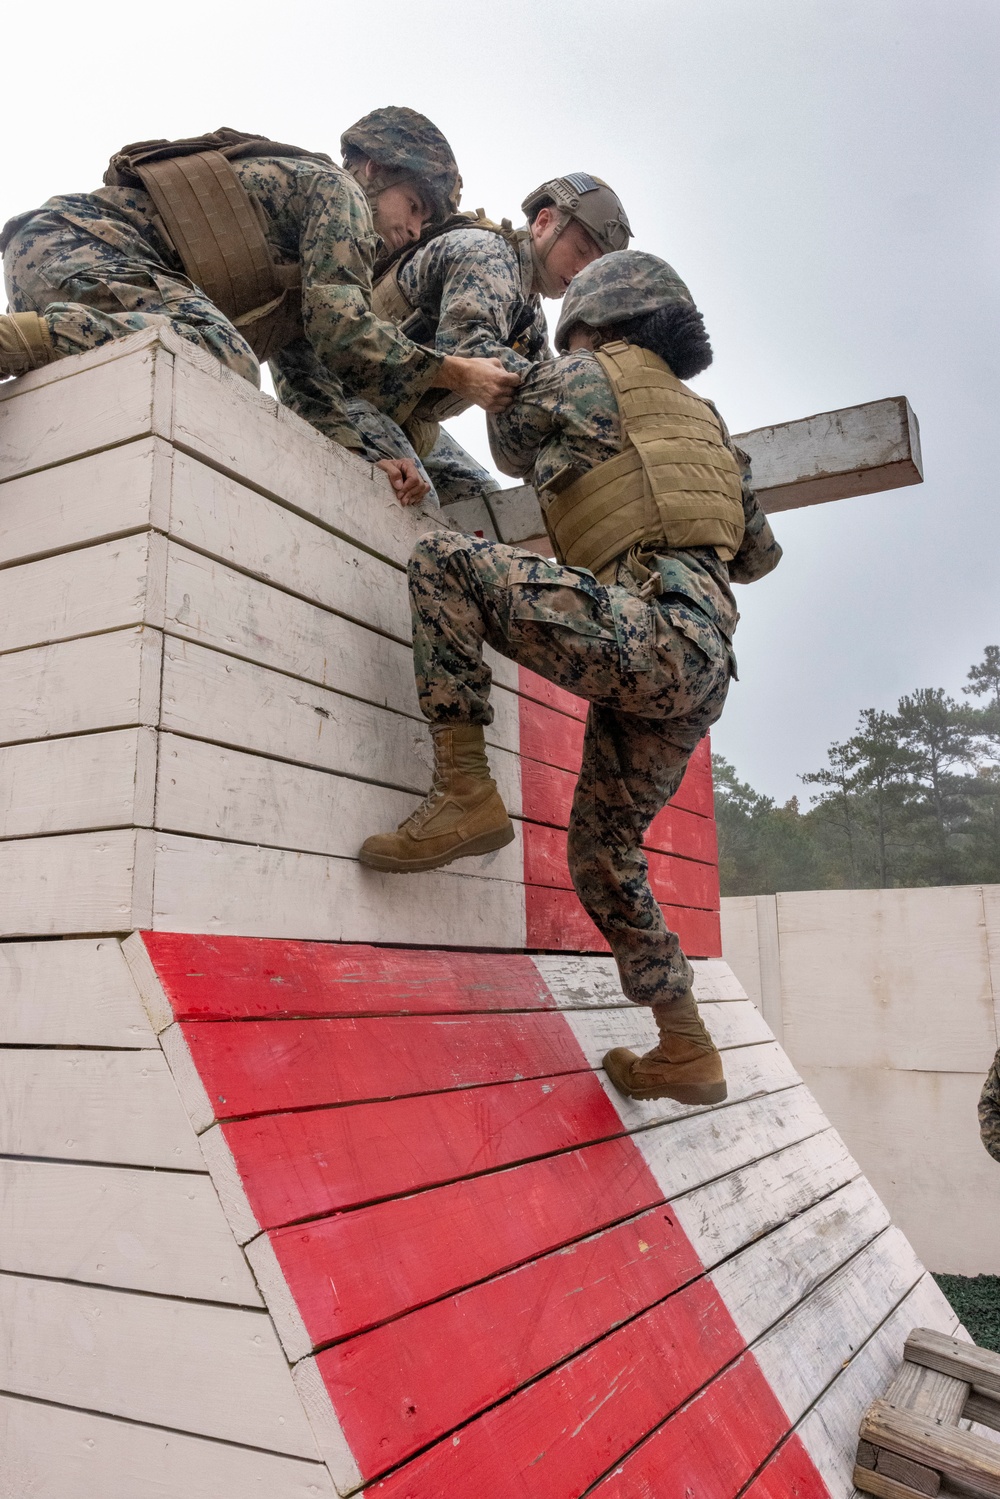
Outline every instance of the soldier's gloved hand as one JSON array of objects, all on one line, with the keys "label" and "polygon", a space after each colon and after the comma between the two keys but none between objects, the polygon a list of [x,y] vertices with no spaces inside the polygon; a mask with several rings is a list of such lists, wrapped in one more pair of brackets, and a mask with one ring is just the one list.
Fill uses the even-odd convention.
[{"label": "soldier's gloved hand", "polygon": [[421,476],[411,459],[404,458],[379,460],[374,464],[388,475],[397,498],[402,505],[407,506],[419,503],[429,492],[430,486]]},{"label": "soldier's gloved hand", "polygon": [[453,391],[488,412],[500,412],[510,405],[515,391],[521,382],[520,376],[506,371],[498,358],[468,358],[457,356],[446,356],[436,378],[435,383]]}]

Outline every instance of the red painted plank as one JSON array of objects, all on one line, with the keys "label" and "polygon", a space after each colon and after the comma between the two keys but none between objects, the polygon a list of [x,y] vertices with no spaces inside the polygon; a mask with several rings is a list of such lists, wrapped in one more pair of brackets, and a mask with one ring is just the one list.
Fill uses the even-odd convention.
[{"label": "red painted plank", "polygon": [[741,1351],[741,1339],[709,1280],[702,1278],[476,1419],[371,1488],[384,1499],[479,1499],[502,1495],[504,1499],[578,1499],[581,1494],[650,1431]]},{"label": "red painted plank", "polygon": [[[610,950],[572,891],[526,884],[526,938],[528,947],[541,951],[606,952]],[[678,934],[685,952],[693,958],[722,956],[720,919],[718,912],[671,906],[660,903],[667,925]]]},{"label": "red painted plank", "polygon": [[378,1017],[182,1023],[183,1032],[218,1119],[403,1096],[587,1070],[587,1062],[562,1014],[536,1013],[456,1017]]},{"label": "red painted plank", "polygon": [[733,1499],[787,1430],[788,1420],[752,1356],[748,1354],[710,1384],[702,1394],[665,1423],[593,1491],[602,1499],[689,1499]]},{"label": "red painted plank", "polygon": [[[708,863],[717,863],[717,840],[714,820],[685,810],[674,801],[661,810],[653,820],[644,841],[647,847]],[[566,829],[568,824],[576,780],[575,774],[525,758],[521,763],[522,814],[525,819]]]},{"label": "red painted plank", "polygon": [[814,1466],[800,1438],[794,1434],[767,1463],[762,1471],[745,1492],[743,1499],[830,1499],[830,1491]]},{"label": "red painted plank", "polygon": [[698,815],[670,803],[657,814],[650,825],[643,843],[646,847],[709,864],[718,864],[718,847],[715,820]]},{"label": "red painted plank", "polygon": [[522,811],[524,818],[567,828],[577,777],[575,772],[568,772],[532,759],[522,758],[520,762]]},{"label": "red painted plank", "polygon": [[366,945],[144,932],[143,939],[177,1019],[229,1019],[370,1014],[441,1013],[484,1010],[549,1009],[555,1004],[530,958],[524,955],[381,948]]},{"label": "red painted plank", "polygon": [[429,1186],[621,1134],[623,1124],[593,1072],[586,1072],[540,1081],[527,1081],[348,1107],[269,1115],[221,1125],[259,1225],[268,1229]]},{"label": "red painted plank", "polygon": [[519,667],[518,691],[521,695],[585,721],[589,705],[586,700],[575,695],[524,667]]},{"label": "red painted plank", "polygon": [[701,1274],[701,1261],[665,1206],[508,1273],[319,1353],[317,1364],[351,1450],[365,1479],[381,1474],[619,1325],[643,1312]]},{"label": "red painted plank", "polygon": [[[650,883],[656,898],[663,902],[715,911],[719,906],[718,870],[713,866],[650,851],[648,857]],[[573,888],[567,860],[565,831],[545,825],[527,822],[522,825],[524,853],[524,876],[526,883],[568,889]]]},{"label": "red painted plank", "polygon": [[711,766],[711,752],[710,739],[707,735],[701,741],[692,754],[680,787],[672,800],[672,804],[708,818],[714,818],[714,805]]},{"label": "red painted plank", "polygon": [[581,765],[585,724],[578,719],[557,711],[531,699],[521,698],[519,704],[520,754],[576,773]]},{"label": "red painted plank", "polygon": [[271,1232],[271,1242],[314,1347],[350,1335],[533,1258],[662,1202],[662,1194],[631,1138],[619,1138],[331,1217]]}]

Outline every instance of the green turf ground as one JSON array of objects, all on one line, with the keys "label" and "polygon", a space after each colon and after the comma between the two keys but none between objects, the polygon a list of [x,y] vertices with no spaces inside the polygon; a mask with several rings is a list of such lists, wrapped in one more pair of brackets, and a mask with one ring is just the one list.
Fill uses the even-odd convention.
[{"label": "green turf ground", "polygon": [[1000,1276],[983,1275],[973,1278],[953,1275],[934,1275],[935,1279],[976,1344],[1000,1353]]}]

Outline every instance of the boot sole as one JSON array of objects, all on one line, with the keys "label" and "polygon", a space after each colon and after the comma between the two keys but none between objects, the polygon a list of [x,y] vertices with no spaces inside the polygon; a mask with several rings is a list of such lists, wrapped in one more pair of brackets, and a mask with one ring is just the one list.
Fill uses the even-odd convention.
[{"label": "boot sole", "polygon": [[626,1096],[635,1100],[655,1100],[668,1099],[690,1105],[708,1105],[722,1102],[728,1097],[728,1088],[724,1081],[716,1084],[694,1085],[679,1085],[639,1090],[615,1087]]},{"label": "boot sole", "polygon": [[515,836],[514,828],[509,824],[504,828],[481,835],[440,855],[419,860],[409,859],[397,859],[387,855],[367,854],[363,851],[358,856],[361,863],[367,867],[384,872],[407,873],[423,872],[442,867],[459,859],[496,851],[512,842]]}]

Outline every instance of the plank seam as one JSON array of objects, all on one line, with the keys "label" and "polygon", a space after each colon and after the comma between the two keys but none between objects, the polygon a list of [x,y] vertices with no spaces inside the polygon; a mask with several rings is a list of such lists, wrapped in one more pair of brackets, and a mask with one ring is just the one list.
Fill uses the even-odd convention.
[{"label": "plank seam", "polygon": [[[117,1296],[129,1296],[161,1302],[168,1302],[185,1305],[194,1304],[244,1313],[248,1312],[270,1321],[270,1314],[265,1302],[261,1307],[240,1302],[222,1301],[207,1297],[188,1295],[175,1295],[132,1287],[111,1285],[106,1282],[93,1282],[65,1276],[46,1275],[35,1272],[19,1270],[8,1270],[0,1267],[0,1276],[8,1280],[40,1282],[61,1285],[78,1286]],[[198,1175],[188,1171],[187,1175]]]}]

